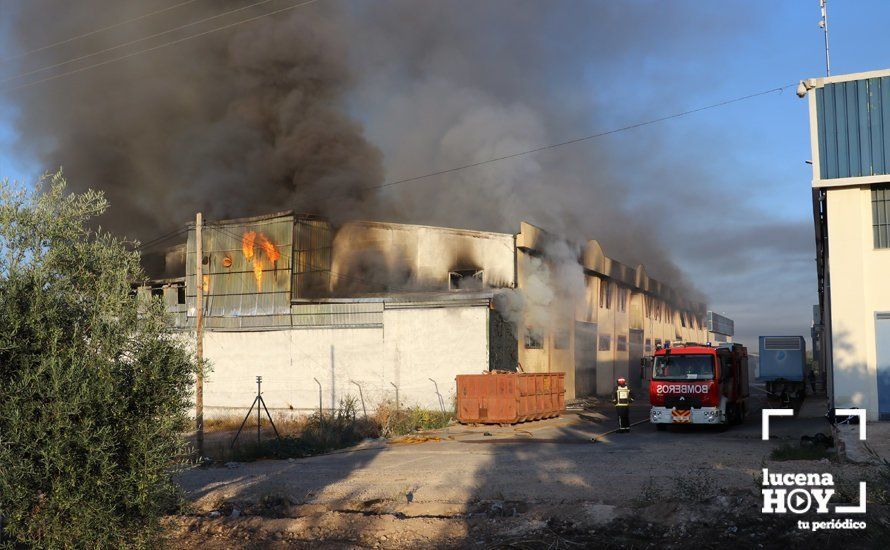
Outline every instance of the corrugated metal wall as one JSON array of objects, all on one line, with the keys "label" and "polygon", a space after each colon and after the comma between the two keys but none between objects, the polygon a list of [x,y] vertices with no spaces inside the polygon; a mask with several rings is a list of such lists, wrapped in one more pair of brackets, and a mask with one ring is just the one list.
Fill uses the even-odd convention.
[{"label": "corrugated metal wall", "polygon": [[822,88],[816,88],[817,129],[819,146],[820,178],[825,179],[879,175],[887,174],[890,169],[890,136],[885,135],[890,131],[890,77],[882,77],[827,84]]},{"label": "corrugated metal wall", "polygon": [[293,268],[293,282],[292,286],[294,299],[309,298],[328,295],[330,291],[330,283],[333,240],[333,231],[329,223],[321,220],[305,219],[298,219],[294,225],[293,241],[294,245]]},{"label": "corrugated metal wall", "polygon": [[[207,328],[236,328],[290,326],[290,319],[293,216],[283,216],[237,221],[206,225],[203,240],[205,288],[205,319]],[[186,297],[189,326],[194,324],[196,290],[195,281],[195,235],[192,229],[188,236],[186,267]]]},{"label": "corrugated metal wall", "polygon": [[326,303],[318,303],[296,304],[292,305],[293,324],[294,328],[316,328],[320,327],[339,328],[351,327],[356,328],[366,327],[371,328],[381,328],[383,324],[383,318],[384,302]]}]

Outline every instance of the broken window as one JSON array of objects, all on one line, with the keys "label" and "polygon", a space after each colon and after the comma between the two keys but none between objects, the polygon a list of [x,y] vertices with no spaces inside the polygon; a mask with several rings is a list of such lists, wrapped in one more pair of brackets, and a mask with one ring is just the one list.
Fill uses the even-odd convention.
[{"label": "broken window", "polygon": [[457,270],[449,272],[449,290],[481,290],[483,287],[483,270],[467,269],[469,270]]},{"label": "broken window", "polygon": [[607,309],[611,309],[612,287],[610,282],[606,280],[600,280],[600,308]]},{"label": "broken window", "polygon": [[598,351],[611,351],[611,335],[600,335],[599,338]]},{"label": "broken window", "polygon": [[627,303],[627,289],[619,286],[617,293],[617,310],[622,312],[626,311]]},{"label": "broken window", "polygon": [[627,335],[618,335],[616,341],[616,351],[627,351]]},{"label": "broken window", "polygon": [[524,347],[527,349],[543,349],[543,334],[538,330],[529,327],[526,331],[524,341]]}]

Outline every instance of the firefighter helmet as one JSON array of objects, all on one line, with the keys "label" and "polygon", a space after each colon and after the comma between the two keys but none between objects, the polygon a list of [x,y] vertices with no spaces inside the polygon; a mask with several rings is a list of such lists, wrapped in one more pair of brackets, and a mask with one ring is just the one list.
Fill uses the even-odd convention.
[{"label": "firefighter helmet", "polygon": [[619,377],[617,380],[617,382],[619,386],[623,386],[626,385],[626,379],[623,377]]}]

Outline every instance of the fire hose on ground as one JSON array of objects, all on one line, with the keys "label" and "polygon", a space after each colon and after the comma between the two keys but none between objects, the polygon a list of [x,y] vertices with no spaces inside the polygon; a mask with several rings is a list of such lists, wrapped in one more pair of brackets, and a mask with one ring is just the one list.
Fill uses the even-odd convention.
[{"label": "fire hose on ground", "polygon": [[[600,434],[595,435],[591,440],[592,443],[597,443],[598,439],[606,436],[616,432],[620,429],[617,428],[610,431]],[[631,423],[629,427],[633,427],[642,423],[649,422],[649,418]]]}]

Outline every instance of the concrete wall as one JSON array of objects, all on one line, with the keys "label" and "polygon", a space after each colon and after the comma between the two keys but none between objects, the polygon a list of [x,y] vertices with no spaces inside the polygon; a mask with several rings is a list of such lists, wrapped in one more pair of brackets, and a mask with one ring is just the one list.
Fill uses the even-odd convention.
[{"label": "concrete wall", "polygon": [[332,408],[346,395],[359,396],[358,388],[349,381],[361,383],[369,412],[382,400],[395,400],[394,382],[398,387],[402,406],[418,405],[436,410],[440,406],[436,385],[446,407],[452,407],[456,374],[480,373],[488,370],[488,307],[475,305],[444,307],[387,307],[384,311],[382,328],[316,328],[234,332],[210,331],[205,334],[205,356],[213,368],[204,383],[205,416],[235,413],[244,414],[256,395],[256,375],[263,376],[263,395],[269,410],[308,412],[318,407],[318,387],[313,378],[321,383],[323,408]]},{"label": "concrete wall", "polygon": [[875,312],[890,312],[890,249],[873,249],[871,192],[868,186],[830,189],[827,194],[828,216],[829,264],[831,280],[831,300],[834,398],[836,407],[859,407],[868,409],[869,419],[878,420],[878,407],[876,373]]}]

